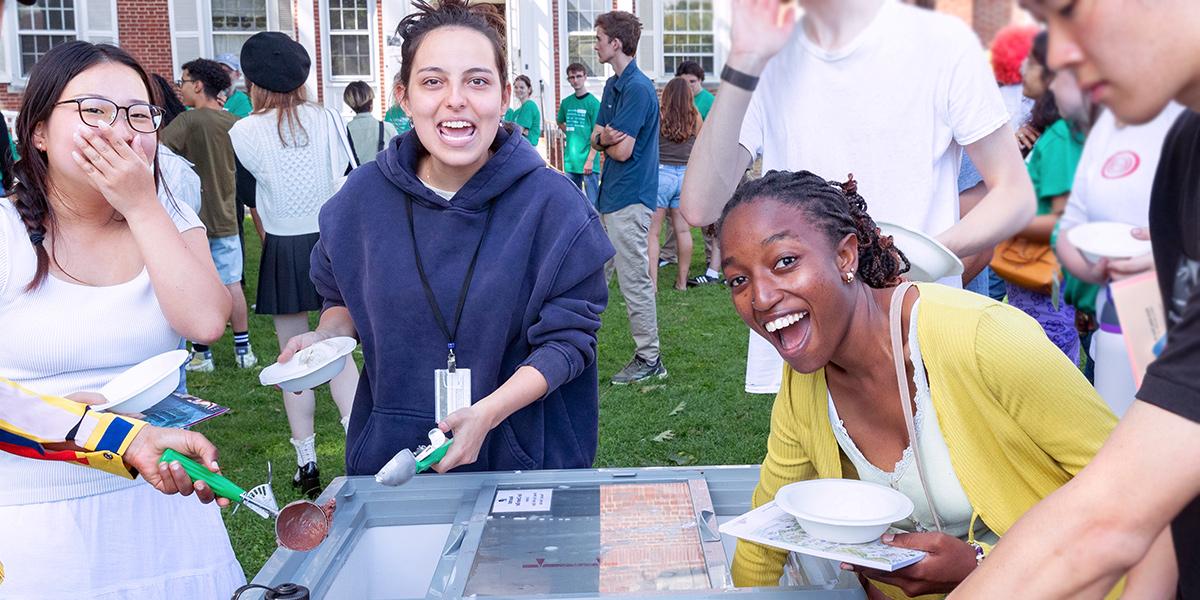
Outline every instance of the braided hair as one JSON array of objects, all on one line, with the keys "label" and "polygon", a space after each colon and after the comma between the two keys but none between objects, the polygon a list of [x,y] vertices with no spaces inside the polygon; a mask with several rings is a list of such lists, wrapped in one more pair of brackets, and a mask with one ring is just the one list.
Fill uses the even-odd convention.
[{"label": "braided hair", "polygon": [[857,183],[851,174],[846,182],[828,181],[808,171],[770,171],[761,178],[744,182],[738,187],[717,223],[718,235],[731,211],[741,205],[753,203],[765,199],[771,199],[802,210],[816,228],[822,231],[831,243],[836,243],[848,235],[855,234],[858,242],[858,260],[857,277],[872,288],[885,288],[898,285],[901,275],[909,270],[911,265],[903,253],[894,245],[892,237],[882,235],[878,227],[867,211],[866,201],[857,193]]}]

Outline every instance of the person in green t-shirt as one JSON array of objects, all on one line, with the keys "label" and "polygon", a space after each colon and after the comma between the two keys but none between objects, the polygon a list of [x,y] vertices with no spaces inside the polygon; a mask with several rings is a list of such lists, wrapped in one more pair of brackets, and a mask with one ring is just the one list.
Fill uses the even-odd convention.
[{"label": "person in green t-shirt", "polygon": [[532,91],[532,84],[530,78],[525,75],[519,75],[513,82],[513,92],[520,104],[516,110],[508,109],[505,114],[504,119],[517,125],[520,131],[533,146],[537,147],[541,132],[541,118],[540,111],[536,103],[530,98]]},{"label": "person in green t-shirt", "polygon": [[252,103],[247,93],[237,88],[238,84],[242,77],[239,58],[235,54],[226,53],[216,57],[215,61],[220,64],[225,71],[230,77],[231,85],[223,93],[225,99],[223,106],[225,110],[241,118],[248,116],[253,110]]},{"label": "person in green t-shirt", "polygon": [[391,124],[395,129],[398,135],[403,135],[412,128],[410,119],[399,104],[395,103],[386,112],[384,116],[384,122]]},{"label": "person in green t-shirt", "polygon": [[400,72],[397,72],[393,80],[392,104],[388,110],[384,114],[384,122],[392,125],[395,129],[397,135],[403,135],[412,129],[411,120],[399,103],[399,91],[401,84]]},{"label": "person in green t-shirt", "polygon": [[590,138],[600,107],[600,100],[586,90],[587,69],[582,63],[572,63],[566,69],[567,79],[574,93],[561,101],[556,120],[559,128],[565,135],[564,162],[564,171],[571,180],[584,191],[594,207],[598,201],[600,165],[599,153],[591,147]]},{"label": "person in green t-shirt", "polygon": [[675,75],[684,79],[688,84],[692,92],[694,103],[701,116],[702,120],[706,118],[716,97],[702,86],[706,74],[702,66],[695,61],[684,61],[678,65]]}]

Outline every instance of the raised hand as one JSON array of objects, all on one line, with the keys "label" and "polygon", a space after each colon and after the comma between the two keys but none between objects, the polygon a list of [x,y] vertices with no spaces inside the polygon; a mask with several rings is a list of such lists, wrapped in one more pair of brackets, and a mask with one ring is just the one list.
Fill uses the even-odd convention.
[{"label": "raised hand", "polygon": [[793,0],[735,0],[732,13],[731,34],[731,50],[727,63],[733,68],[751,75],[759,75],[768,61],[784,47],[792,35],[796,25],[797,2]]}]

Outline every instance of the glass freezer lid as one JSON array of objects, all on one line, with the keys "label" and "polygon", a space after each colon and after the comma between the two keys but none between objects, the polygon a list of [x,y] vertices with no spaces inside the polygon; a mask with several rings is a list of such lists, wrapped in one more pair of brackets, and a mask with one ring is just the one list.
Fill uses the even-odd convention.
[{"label": "glass freezer lid", "polygon": [[464,595],[503,596],[592,593],[630,593],[660,591],[708,590],[722,586],[728,569],[725,554],[715,530],[712,505],[705,480],[698,478],[651,482],[582,483],[559,485],[502,485],[480,499],[475,512],[483,521],[483,529],[464,589]]}]

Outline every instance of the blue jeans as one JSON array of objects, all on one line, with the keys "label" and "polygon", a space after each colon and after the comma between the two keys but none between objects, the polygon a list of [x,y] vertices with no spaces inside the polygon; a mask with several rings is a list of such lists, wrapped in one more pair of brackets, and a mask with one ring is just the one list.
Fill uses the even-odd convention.
[{"label": "blue jeans", "polygon": [[597,204],[599,192],[599,173],[594,172],[588,176],[581,173],[565,173],[575,185],[583,190],[594,208]]}]

